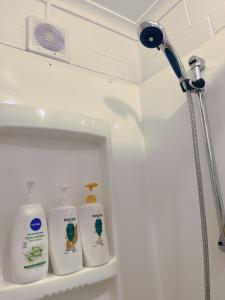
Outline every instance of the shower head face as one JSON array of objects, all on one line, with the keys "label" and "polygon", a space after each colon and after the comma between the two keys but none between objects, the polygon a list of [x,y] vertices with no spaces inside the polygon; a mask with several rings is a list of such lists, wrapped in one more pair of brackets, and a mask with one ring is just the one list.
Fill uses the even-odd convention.
[{"label": "shower head face", "polygon": [[146,21],[142,23],[141,22],[139,29],[139,34],[140,40],[143,45],[148,48],[158,48],[161,44],[165,43],[166,39],[166,34],[164,29],[163,26],[156,22],[150,21]]}]

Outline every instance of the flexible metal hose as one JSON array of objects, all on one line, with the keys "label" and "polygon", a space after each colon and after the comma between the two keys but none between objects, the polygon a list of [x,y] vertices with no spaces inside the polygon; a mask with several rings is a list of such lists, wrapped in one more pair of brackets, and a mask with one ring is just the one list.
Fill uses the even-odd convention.
[{"label": "flexible metal hose", "polygon": [[210,274],[209,255],[208,238],[206,218],[205,203],[204,196],[203,183],[201,167],[198,141],[196,121],[194,108],[192,96],[190,92],[187,92],[186,95],[187,95],[188,103],[190,114],[192,133],[193,145],[196,173],[197,179],[198,193],[200,212],[201,223],[202,239],[203,252],[204,270],[204,284],[205,296],[205,300],[210,300]]}]

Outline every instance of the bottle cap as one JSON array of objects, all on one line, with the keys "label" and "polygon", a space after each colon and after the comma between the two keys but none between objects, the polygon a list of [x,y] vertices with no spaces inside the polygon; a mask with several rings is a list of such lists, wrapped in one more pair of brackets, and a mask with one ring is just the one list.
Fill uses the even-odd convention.
[{"label": "bottle cap", "polygon": [[28,203],[33,203],[34,201],[34,192],[35,182],[33,181],[28,181],[26,182],[28,197],[27,196],[28,200]]},{"label": "bottle cap", "polygon": [[69,200],[68,202],[67,190],[68,191],[70,187],[67,185],[62,185],[64,186],[60,186],[60,188],[62,192],[62,196],[60,201],[60,205],[64,205],[68,204]]},{"label": "bottle cap", "polygon": [[89,184],[85,185],[85,188],[89,188],[88,189],[90,193],[87,197],[86,200],[87,203],[96,203],[97,200],[95,195],[93,193],[93,189],[98,186],[98,184],[93,182],[91,183],[87,183]]}]

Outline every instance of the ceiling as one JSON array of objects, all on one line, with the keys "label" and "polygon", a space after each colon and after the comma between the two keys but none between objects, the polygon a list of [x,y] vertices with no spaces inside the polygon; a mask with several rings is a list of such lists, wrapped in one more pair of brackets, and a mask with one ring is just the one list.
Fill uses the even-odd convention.
[{"label": "ceiling", "polygon": [[136,23],[143,15],[149,9],[153,6],[156,1],[154,0],[86,0],[84,1],[88,2],[93,5],[98,5],[99,8],[105,10],[111,11],[112,14],[115,14],[121,17],[129,20],[132,22]]},{"label": "ceiling", "polygon": [[137,32],[138,24],[143,20],[150,18],[157,21],[162,14],[164,10],[168,10],[172,6],[181,1],[182,0],[43,0],[46,1],[51,1],[54,6],[61,8],[72,13],[76,16],[78,16],[88,21],[96,24],[127,37],[133,40],[137,40]]}]

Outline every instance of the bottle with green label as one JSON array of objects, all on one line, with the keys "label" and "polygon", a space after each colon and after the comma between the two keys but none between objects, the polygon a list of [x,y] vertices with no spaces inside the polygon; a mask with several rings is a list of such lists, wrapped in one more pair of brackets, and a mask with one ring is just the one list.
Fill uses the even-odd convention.
[{"label": "bottle with green label", "polygon": [[91,267],[102,265],[109,261],[109,253],[108,244],[105,227],[103,204],[97,203],[95,193],[94,195],[93,189],[99,184],[95,183],[90,183],[85,186],[89,191],[86,201],[87,203],[81,206],[78,211],[79,215],[79,219],[81,238],[83,251],[84,261],[84,265]]},{"label": "bottle with green label", "polygon": [[53,271],[56,275],[63,275],[73,273],[80,270],[83,264],[82,261],[82,253],[80,237],[77,211],[76,207],[70,205],[68,199],[67,194],[67,190],[70,188],[66,185],[61,187],[62,193],[62,197],[58,206],[49,210],[48,215],[49,239],[50,255]]},{"label": "bottle with green label", "polygon": [[12,280],[16,283],[21,284],[25,284],[39,280],[45,277],[48,271],[48,235],[46,217],[43,209],[41,205],[35,202],[33,192],[35,183],[32,181],[27,181],[28,197],[28,203],[20,206],[13,220],[10,242],[9,261]]}]

